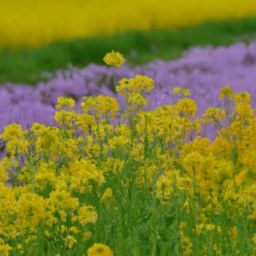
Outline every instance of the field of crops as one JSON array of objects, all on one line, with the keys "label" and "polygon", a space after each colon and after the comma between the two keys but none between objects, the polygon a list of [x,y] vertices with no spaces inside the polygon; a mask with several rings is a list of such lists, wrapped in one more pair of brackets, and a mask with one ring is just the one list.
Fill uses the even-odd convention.
[{"label": "field of crops", "polygon": [[0,256],[256,256],[256,34],[256,2],[251,0],[163,0],[111,1],[95,0],[53,0],[35,1],[1,0],[0,5]]},{"label": "field of crops", "polygon": [[171,26],[181,26],[194,24],[202,21],[214,19],[214,20],[252,16],[256,14],[256,2],[253,0],[187,0],[183,1],[177,0],[164,0],[160,1],[152,0],[138,0],[122,1],[112,0],[108,1],[100,0],[46,0],[42,1],[26,0],[21,1],[17,0],[1,0],[0,7],[0,47],[17,48],[32,47],[46,44],[55,40],[68,39],[79,37],[108,34],[112,34],[118,32],[122,32],[133,29],[138,30],[148,30],[154,28],[167,28]]},{"label": "field of crops", "polygon": [[[117,84],[116,91],[122,99],[120,105],[114,97],[101,95],[92,97],[83,97],[77,107],[74,97],[59,97],[55,108],[54,119],[57,125],[49,126],[35,122],[30,129],[24,129],[20,124],[11,124],[5,127],[0,137],[5,144],[5,151],[0,162],[0,255],[71,255],[106,256],[117,255],[256,255],[256,238],[255,169],[256,119],[251,103],[251,95],[247,92],[236,92],[228,86],[219,89],[218,98],[223,103],[221,107],[211,105],[211,101],[206,101],[210,106],[204,109],[193,100],[190,89],[173,86],[172,95],[173,104],[156,106],[144,96],[154,92],[155,82],[146,75],[135,74],[128,78],[121,79]],[[169,64],[168,68],[177,66],[196,67],[191,56],[199,54],[198,63],[203,63],[207,54],[216,59],[227,51],[227,56],[237,47],[243,52],[254,51],[255,45],[247,49],[241,46],[204,53],[196,50],[184,61]],[[106,63],[120,67],[124,61],[121,55],[111,53],[105,57]],[[156,63],[161,66],[165,63]]]}]

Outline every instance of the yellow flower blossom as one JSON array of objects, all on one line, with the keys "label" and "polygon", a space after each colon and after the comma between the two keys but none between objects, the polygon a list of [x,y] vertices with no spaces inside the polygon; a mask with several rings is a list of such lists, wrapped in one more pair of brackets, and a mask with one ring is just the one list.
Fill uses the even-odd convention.
[{"label": "yellow flower blossom", "polygon": [[73,236],[69,235],[65,238],[65,245],[67,249],[71,249],[77,242],[77,241]]},{"label": "yellow flower blossom", "polygon": [[95,223],[97,219],[97,214],[94,208],[95,207],[89,206],[81,206],[78,210],[78,215],[79,221],[81,224],[82,225],[87,225],[89,223]]},{"label": "yellow flower blossom", "polygon": [[233,100],[234,96],[234,92],[230,86],[226,86],[222,88],[220,92],[220,95],[219,96],[221,100],[224,100],[226,98],[230,99],[228,100]]},{"label": "yellow flower blossom", "polygon": [[188,89],[186,89],[178,87],[174,87],[173,90],[174,95],[179,95],[180,94],[185,96],[186,97],[190,96],[191,94],[190,90]]},{"label": "yellow flower blossom", "polygon": [[104,58],[103,59],[106,64],[111,66],[120,67],[124,64],[125,60],[123,56],[123,55],[118,52],[113,51],[108,53],[104,56]]},{"label": "yellow flower blossom", "polygon": [[0,255],[3,256],[9,256],[9,253],[12,249],[12,247],[7,244],[3,244],[5,245],[0,245]]},{"label": "yellow flower blossom", "polygon": [[113,253],[109,247],[103,244],[97,243],[95,243],[92,247],[88,249],[87,254],[87,256],[112,256],[113,254]]},{"label": "yellow flower blossom", "polygon": [[74,99],[66,97],[58,97],[57,102],[56,109],[59,109],[65,107],[69,108],[73,108],[75,106],[75,102]]}]

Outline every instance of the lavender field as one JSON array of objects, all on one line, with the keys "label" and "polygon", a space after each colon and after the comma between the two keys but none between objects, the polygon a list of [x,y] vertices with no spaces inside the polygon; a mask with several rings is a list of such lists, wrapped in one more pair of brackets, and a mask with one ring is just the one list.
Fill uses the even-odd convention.
[{"label": "lavender field", "polygon": [[241,43],[227,47],[211,48],[193,48],[181,58],[176,60],[167,62],[163,61],[155,61],[147,65],[143,66],[132,67],[127,64],[119,69],[103,66],[91,64],[83,69],[74,69],[66,71],[60,71],[56,73],[55,77],[46,83],[39,82],[34,88],[28,85],[6,84],[0,86],[0,129],[2,130],[5,126],[14,122],[20,123],[27,128],[31,126],[33,122],[41,122],[47,124],[54,124],[53,117],[54,109],[58,96],[70,96],[79,102],[83,96],[94,96],[102,94],[116,97],[119,101],[123,101],[115,92],[115,86],[121,78],[125,77],[130,78],[139,73],[147,75],[155,81],[155,90],[153,94],[148,95],[149,103],[148,110],[164,104],[171,104],[178,99],[173,96],[173,88],[177,86],[191,90],[192,97],[197,103],[199,107],[199,115],[203,113],[208,106],[222,106],[223,103],[219,100],[219,95],[220,89],[224,86],[230,86],[236,92],[247,91],[251,94],[253,107],[256,107],[256,43],[252,43],[247,45]]}]

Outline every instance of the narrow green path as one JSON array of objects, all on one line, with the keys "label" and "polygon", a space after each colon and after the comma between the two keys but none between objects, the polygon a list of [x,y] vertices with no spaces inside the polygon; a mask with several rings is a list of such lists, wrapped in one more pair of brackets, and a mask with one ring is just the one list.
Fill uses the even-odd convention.
[{"label": "narrow green path", "polygon": [[253,39],[256,34],[256,18],[249,18],[240,20],[232,20],[220,22],[209,22],[199,25],[191,27],[177,29],[145,32],[136,31],[109,37],[99,37],[87,39],[78,39],[66,42],[57,42],[45,47],[28,50],[22,50],[15,52],[5,49],[0,50],[0,83],[8,81],[18,83],[29,83],[33,84],[40,80],[44,80],[42,74],[45,70],[51,73],[58,69],[66,68],[70,64],[79,67],[83,67],[90,63],[102,63],[102,58],[106,52],[113,49],[118,50],[125,54],[130,63],[139,64],[143,64],[155,59],[170,59],[175,58],[181,55],[183,51],[193,46],[202,46],[211,45],[215,46],[222,45],[228,45],[239,41],[248,42]]}]

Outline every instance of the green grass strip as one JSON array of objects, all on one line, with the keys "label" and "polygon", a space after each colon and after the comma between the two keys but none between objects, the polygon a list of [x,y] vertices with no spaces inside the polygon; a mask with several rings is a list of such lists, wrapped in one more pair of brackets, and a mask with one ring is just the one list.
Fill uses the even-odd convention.
[{"label": "green grass strip", "polygon": [[256,35],[256,18],[246,18],[248,19],[233,20],[218,22],[209,22],[199,25],[190,27],[168,30],[149,31],[149,32],[136,31],[113,36],[82,39],[78,39],[66,42],[56,42],[47,46],[33,49],[25,50],[13,51],[6,49],[0,50],[0,82],[29,83],[33,84],[40,80],[46,79],[42,75],[43,71],[53,72],[58,69],[66,68],[70,64],[79,67],[83,67],[90,63],[102,63],[102,58],[106,52],[113,49],[121,51],[128,58],[129,63],[140,64],[147,63],[155,59],[162,59],[166,60],[179,57],[186,49],[195,46],[204,46],[211,45],[215,46],[222,45],[228,45],[239,41],[248,42]]}]

